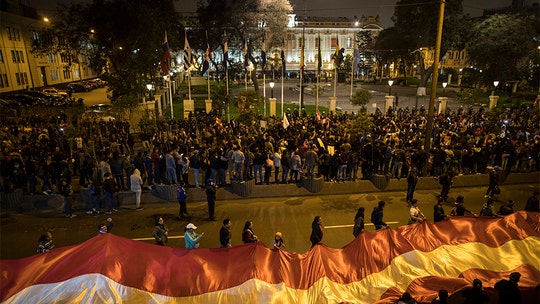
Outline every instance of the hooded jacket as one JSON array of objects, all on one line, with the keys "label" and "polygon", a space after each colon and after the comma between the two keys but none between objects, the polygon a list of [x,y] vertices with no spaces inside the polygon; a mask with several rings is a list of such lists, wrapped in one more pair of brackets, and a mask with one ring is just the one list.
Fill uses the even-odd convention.
[{"label": "hooded jacket", "polygon": [[133,173],[130,177],[131,187],[131,191],[142,191],[143,180],[142,180],[140,172],[138,169],[135,169]]}]

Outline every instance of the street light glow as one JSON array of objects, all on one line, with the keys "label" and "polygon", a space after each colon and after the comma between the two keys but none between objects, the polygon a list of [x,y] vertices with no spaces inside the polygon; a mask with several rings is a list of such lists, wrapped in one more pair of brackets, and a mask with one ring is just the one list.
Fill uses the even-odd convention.
[{"label": "street light glow", "polygon": [[389,81],[388,79],[389,91],[389,96],[393,95],[391,93],[391,88],[394,82],[394,81],[390,79]]},{"label": "street light glow", "polygon": [[500,81],[494,81],[493,83],[495,88],[498,86],[499,82]]},{"label": "street light glow", "polygon": [[449,84],[447,82],[443,82],[442,84],[443,88],[447,88],[445,87]]}]

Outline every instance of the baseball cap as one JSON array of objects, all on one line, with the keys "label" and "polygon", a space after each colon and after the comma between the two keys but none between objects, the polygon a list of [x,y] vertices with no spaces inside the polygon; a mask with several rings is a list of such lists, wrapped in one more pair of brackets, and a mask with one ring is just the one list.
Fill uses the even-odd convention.
[{"label": "baseball cap", "polygon": [[186,227],[186,229],[194,229],[194,230],[198,228],[194,225],[195,224],[189,223]]}]

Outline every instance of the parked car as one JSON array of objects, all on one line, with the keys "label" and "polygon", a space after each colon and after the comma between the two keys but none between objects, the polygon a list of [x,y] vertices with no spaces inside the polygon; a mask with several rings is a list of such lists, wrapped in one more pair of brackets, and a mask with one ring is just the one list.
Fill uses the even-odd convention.
[{"label": "parked car", "polygon": [[41,92],[42,91],[44,93],[55,96],[66,96],[69,94],[65,91],[62,91],[57,89],[53,87],[45,87],[47,88],[42,88]]},{"label": "parked car", "polygon": [[87,86],[80,82],[75,82],[77,83],[70,83],[67,85],[67,89],[72,91],[73,92],[87,92],[91,90],[87,87]]}]

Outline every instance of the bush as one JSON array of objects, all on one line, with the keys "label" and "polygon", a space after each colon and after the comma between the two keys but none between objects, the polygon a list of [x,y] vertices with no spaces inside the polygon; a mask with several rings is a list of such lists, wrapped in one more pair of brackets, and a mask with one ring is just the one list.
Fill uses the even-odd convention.
[{"label": "bush", "polygon": [[353,96],[352,95],[351,102],[352,104],[357,105],[364,106],[369,103],[372,97],[372,95],[369,91],[365,90],[357,90]]}]

